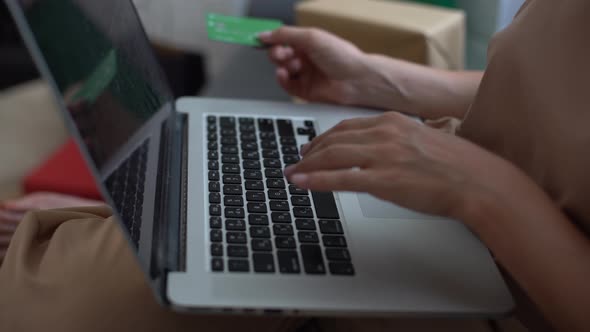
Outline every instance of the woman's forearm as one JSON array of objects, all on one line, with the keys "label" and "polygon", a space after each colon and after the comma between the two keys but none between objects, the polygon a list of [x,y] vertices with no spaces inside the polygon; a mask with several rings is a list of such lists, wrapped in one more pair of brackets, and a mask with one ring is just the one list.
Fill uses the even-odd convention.
[{"label": "woman's forearm", "polygon": [[361,82],[358,88],[358,104],[360,105],[399,111],[421,117],[425,119],[435,119],[447,116],[462,118],[466,113],[474,98],[482,78],[483,72],[454,72],[432,68],[408,62],[379,55],[367,55],[367,70],[372,73],[368,76],[367,81]]},{"label": "woman's forearm", "polygon": [[579,229],[574,226],[543,191],[524,175],[518,174],[513,177],[509,174],[503,179],[510,184],[506,193],[479,198],[475,194],[459,217],[473,229],[493,252],[502,266],[504,266],[559,331],[590,331],[590,282],[590,242]]}]

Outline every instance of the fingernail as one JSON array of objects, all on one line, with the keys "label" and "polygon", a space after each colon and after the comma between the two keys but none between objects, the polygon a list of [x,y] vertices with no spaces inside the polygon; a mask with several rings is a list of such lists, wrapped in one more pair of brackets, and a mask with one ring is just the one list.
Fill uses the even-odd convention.
[{"label": "fingernail", "polygon": [[272,31],[266,31],[259,33],[258,36],[257,36],[259,40],[264,42],[269,41],[272,35]]},{"label": "fingernail", "polygon": [[291,177],[291,181],[297,186],[302,188],[306,186],[309,176],[305,174],[296,174]]},{"label": "fingernail", "polygon": [[301,188],[304,188],[307,184],[307,180],[309,180],[309,176],[306,174],[296,174],[291,177],[291,182],[297,186]]},{"label": "fingernail", "polygon": [[308,151],[310,147],[310,143],[307,143],[301,146],[301,150],[300,152],[302,156],[306,154]]}]

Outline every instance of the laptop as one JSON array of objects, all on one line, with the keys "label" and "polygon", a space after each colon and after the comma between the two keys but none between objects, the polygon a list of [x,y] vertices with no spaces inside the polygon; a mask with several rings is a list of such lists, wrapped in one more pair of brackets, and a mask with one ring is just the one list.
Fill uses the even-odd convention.
[{"label": "laptop", "polygon": [[[175,100],[156,60],[131,0],[5,0],[44,78],[50,83],[68,126],[95,177],[106,203],[112,206],[133,251],[160,303],[175,310],[192,312],[340,316],[425,316],[490,317],[507,314],[514,307],[512,298],[487,248],[460,222],[413,212],[364,194],[341,192],[310,192],[296,187],[283,178],[283,168],[300,160],[299,147],[344,119],[377,115],[379,111],[337,106],[188,97]],[[244,84],[256,84],[255,78],[244,77]]]}]

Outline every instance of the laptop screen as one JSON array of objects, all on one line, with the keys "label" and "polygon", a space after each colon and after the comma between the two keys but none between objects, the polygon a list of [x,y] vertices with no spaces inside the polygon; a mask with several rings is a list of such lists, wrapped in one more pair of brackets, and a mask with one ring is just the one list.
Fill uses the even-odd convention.
[{"label": "laptop screen", "polygon": [[75,124],[99,172],[104,174],[106,164],[137,130],[166,105],[170,105],[172,96],[151,49],[131,1],[111,0],[19,0],[28,24]]}]

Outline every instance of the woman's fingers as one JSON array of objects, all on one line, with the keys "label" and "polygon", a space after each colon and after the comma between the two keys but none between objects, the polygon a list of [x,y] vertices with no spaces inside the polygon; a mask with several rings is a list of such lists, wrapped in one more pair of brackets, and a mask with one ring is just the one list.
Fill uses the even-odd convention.
[{"label": "woman's fingers", "polygon": [[346,169],[357,168],[364,169],[373,164],[378,157],[373,154],[371,149],[361,145],[345,144],[339,144],[328,147],[305,158],[298,163],[285,169],[285,174],[288,178],[294,174],[314,172],[323,170]]},{"label": "woman's fingers", "polygon": [[348,169],[346,170],[337,170],[319,171],[308,173],[298,173],[292,176],[291,181],[298,187],[315,191],[339,191],[362,192],[367,192],[369,193],[379,189],[374,187],[376,182],[372,180],[371,170]]},{"label": "woman's fingers", "polygon": [[325,140],[336,133],[348,131],[353,131],[358,130],[365,129],[377,126],[380,122],[379,117],[366,117],[364,118],[359,118],[347,120],[342,121],[338,124],[324,133],[320,135],[306,145],[304,149],[302,149],[301,154],[304,156],[309,152],[313,150],[315,146],[321,145]]}]

